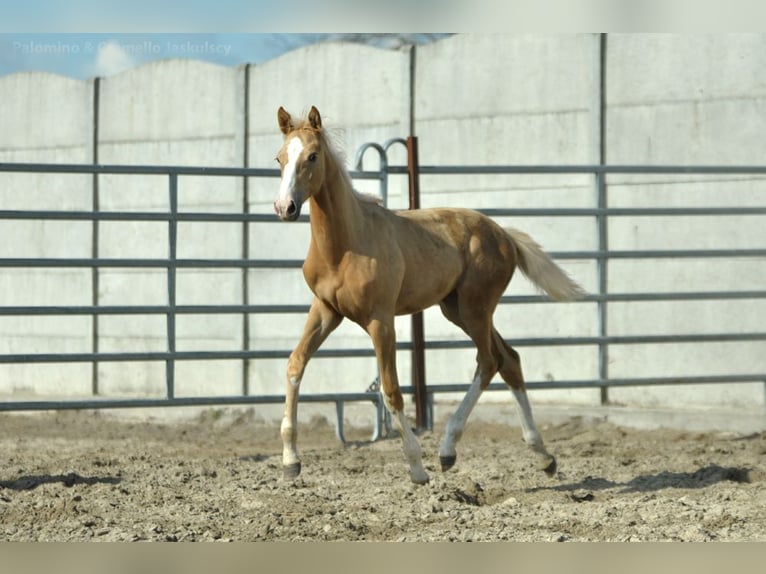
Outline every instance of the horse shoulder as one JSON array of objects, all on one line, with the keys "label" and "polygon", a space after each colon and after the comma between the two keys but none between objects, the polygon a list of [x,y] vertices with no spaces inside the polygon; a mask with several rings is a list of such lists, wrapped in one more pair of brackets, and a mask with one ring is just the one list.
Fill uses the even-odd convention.
[{"label": "horse shoulder", "polygon": [[363,325],[370,315],[376,303],[385,293],[388,286],[383,284],[381,278],[386,276],[381,270],[378,259],[348,251],[337,265],[329,265],[319,257],[308,256],[304,262],[303,273],[307,284],[315,296],[342,315]]}]

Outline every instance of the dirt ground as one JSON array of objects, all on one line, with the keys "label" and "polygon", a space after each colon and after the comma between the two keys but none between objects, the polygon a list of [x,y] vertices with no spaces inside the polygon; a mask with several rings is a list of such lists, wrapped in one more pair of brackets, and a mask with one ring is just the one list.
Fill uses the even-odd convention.
[{"label": "dirt ground", "polygon": [[332,426],[321,418],[301,427],[299,438],[304,473],[293,482],[281,479],[281,448],[278,426],[258,422],[251,412],[223,418],[220,411],[209,411],[195,420],[165,425],[126,421],[103,413],[71,412],[37,415],[0,414],[0,539],[8,541],[282,541],[305,540],[434,541],[640,541],[766,540],[766,432],[745,436],[665,430],[641,431],[573,418],[562,424],[540,427],[548,447],[558,458],[558,472],[552,479],[534,468],[534,459],[521,441],[519,429],[489,422],[471,421],[458,448],[457,466],[445,474],[438,470],[438,446],[443,425],[421,437],[430,484],[421,487],[411,484],[398,438],[369,443],[370,429],[346,429],[347,438],[356,440],[343,447],[335,438]]}]

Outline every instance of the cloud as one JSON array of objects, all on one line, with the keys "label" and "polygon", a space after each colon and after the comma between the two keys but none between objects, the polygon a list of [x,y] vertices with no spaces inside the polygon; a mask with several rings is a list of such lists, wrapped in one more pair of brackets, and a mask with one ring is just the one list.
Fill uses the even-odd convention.
[{"label": "cloud", "polygon": [[99,45],[97,50],[96,57],[95,71],[96,75],[106,77],[117,74],[133,67],[136,63],[133,57],[118,43],[114,41],[109,41]]}]

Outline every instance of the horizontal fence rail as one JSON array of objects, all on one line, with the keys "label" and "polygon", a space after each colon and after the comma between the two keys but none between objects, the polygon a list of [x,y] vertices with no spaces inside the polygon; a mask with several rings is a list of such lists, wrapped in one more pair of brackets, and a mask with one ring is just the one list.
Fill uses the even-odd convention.
[{"label": "horizontal fence rail", "polygon": [[[532,381],[527,383],[528,388],[552,389],[601,388],[601,403],[609,403],[608,388],[638,386],[749,382],[761,383],[766,391],[766,372],[709,376],[693,374],[673,377],[615,377],[609,375],[609,350],[611,346],[650,344],[749,342],[766,341],[766,332],[650,335],[608,335],[608,304],[616,302],[757,300],[766,298],[766,280],[763,290],[613,293],[608,291],[607,272],[609,261],[680,259],[765,258],[765,248],[719,249],[650,249],[617,250],[609,248],[608,222],[621,217],[687,217],[766,216],[766,205],[751,206],[679,207],[609,207],[606,177],[610,175],[713,175],[766,176],[766,165],[751,166],[709,165],[565,165],[487,166],[455,165],[451,166],[420,166],[421,176],[454,175],[498,175],[588,174],[594,176],[597,201],[595,207],[553,208],[490,208],[478,210],[491,217],[589,217],[597,219],[597,250],[583,251],[549,252],[557,260],[594,260],[597,265],[598,285],[597,292],[584,297],[581,302],[598,304],[599,336],[577,337],[514,338],[509,341],[516,346],[599,346],[599,377],[589,380]],[[466,341],[435,341],[426,339],[426,349],[472,349],[473,345]],[[502,296],[499,304],[541,303],[548,299],[541,296]],[[429,385],[429,393],[467,392],[469,384]],[[507,390],[506,384],[492,383],[487,390]]]},{"label": "horizontal fence rail", "polygon": [[[166,300],[155,304],[105,305],[95,298],[92,305],[28,305],[0,306],[0,317],[90,316],[97,326],[97,318],[115,315],[154,315],[166,318],[166,351],[107,352],[98,348],[96,328],[92,353],[7,353],[0,355],[0,364],[37,363],[93,363],[95,398],[83,400],[0,401],[0,411],[50,409],[257,404],[282,402],[282,395],[249,395],[247,380],[243,380],[241,396],[179,397],[175,396],[175,362],[190,360],[232,360],[287,359],[291,349],[251,349],[247,332],[243,335],[243,348],[223,351],[183,351],[177,349],[176,318],[185,315],[243,315],[264,314],[306,314],[309,305],[256,305],[243,298],[243,304],[178,305],[176,271],[188,269],[233,269],[242,271],[243,282],[248,270],[299,269],[303,260],[250,258],[244,250],[242,258],[178,258],[178,224],[188,222],[233,223],[244,225],[276,221],[272,214],[251,213],[245,208],[239,213],[194,212],[179,210],[179,187],[184,177],[276,178],[280,173],[275,169],[157,166],[0,163],[0,175],[10,173],[113,175],[153,175],[166,177],[168,208],[163,211],[112,211],[98,209],[96,200],[92,210],[32,210],[0,205],[0,221],[82,221],[95,226],[104,222],[153,222],[167,224],[167,257],[125,258],[100,257],[98,244],[94,244],[91,257],[0,257],[0,269],[88,269],[97,283],[99,269],[165,269],[167,282]],[[625,386],[692,384],[730,382],[766,382],[766,373],[621,378],[608,375],[609,348],[620,345],[766,341],[766,332],[717,333],[610,335],[607,318],[611,302],[765,300],[766,289],[611,293],[606,279],[609,261],[679,259],[766,258],[766,246],[737,249],[653,249],[617,250],[609,248],[608,223],[616,218],[766,216],[766,206],[674,207],[609,207],[606,176],[618,174],[694,175],[705,176],[716,174],[766,176],[766,166],[712,166],[542,165],[534,166],[419,166],[420,176],[585,174],[594,176],[597,201],[593,207],[559,208],[496,208],[479,210],[492,217],[592,218],[597,222],[596,249],[551,252],[558,260],[593,261],[597,266],[597,289],[577,304],[596,304],[598,313],[598,335],[587,336],[511,338],[513,346],[590,346],[599,348],[599,375],[589,380],[529,381],[529,389],[600,388],[608,401],[607,388]],[[100,362],[157,361],[166,364],[166,396],[162,398],[112,398],[99,396],[96,365]],[[360,150],[374,148],[382,157],[378,171],[363,171],[360,158],[351,178],[379,182],[381,197],[387,198],[389,176],[407,174],[407,167],[388,165],[386,154],[390,145],[401,140],[392,140],[384,146],[368,144]],[[301,400],[335,402],[338,414],[338,436],[342,438],[342,404],[347,401],[371,401],[377,409],[375,437],[381,435],[382,403],[377,392],[306,394]],[[375,357],[370,348],[320,349],[316,357]],[[426,327],[426,351],[473,348],[468,340],[447,341],[429,340]],[[548,301],[547,297],[505,295],[499,304],[538,304]],[[435,393],[466,392],[467,383],[428,386],[430,401]],[[406,341],[397,344],[399,351],[411,351],[414,343]],[[494,383],[489,389],[505,389],[505,385]]]},{"label": "horizontal fence rail", "polygon": [[[0,257],[0,269],[89,269],[97,276],[99,269],[165,269],[167,274],[167,301],[160,305],[100,305],[34,306],[0,306],[0,316],[91,316],[95,322],[98,317],[112,315],[157,315],[167,317],[167,350],[154,352],[106,352],[98,349],[96,327],[92,353],[0,353],[0,364],[36,364],[93,363],[93,399],[29,400],[0,400],[0,412],[57,409],[136,408],[166,406],[201,406],[281,403],[284,395],[256,395],[248,393],[247,368],[243,369],[242,396],[176,397],[175,392],[175,362],[187,360],[230,360],[287,359],[291,350],[248,349],[221,351],[181,351],[176,348],[176,318],[181,315],[264,314],[306,314],[309,305],[180,305],[176,303],[176,271],[183,269],[238,269],[243,271],[243,290],[246,286],[245,272],[255,269],[300,269],[304,261],[283,259],[254,259],[243,255],[241,259],[201,258],[178,258],[178,224],[188,222],[219,223],[271,223],[277,221],[273,214],[243,212],[237,213],[192,212],[179,210],[179,178],[193,176],[244,178],[279,178],[279,169],[172,166],[0,163],[0,173],[84,174],[95,177],[101,175],[151,175],[167,177],[168,210],[162,211],[122,211],[97,209],[98,197],[94,197],[93,210],[52,210],[8,209],[0,204],[0,220],[58,221],[105,222],[158,222],[168,224],[168,258],[99,258],[98,233],[93,233],[92,257],[71,258],[19,257]],[[108,362],[164,362],[166,366],[165,398],[120,398],[100,397],[96,364]],[[384,419],[382,398],[376,393],[319,393],[303,395],[302,400],[308,402],[334,402],[336,406],[338,437],[343,440],[343,406],[345,402],[372,402],[377,412],[373,439],[381,436],[381,423]],[[353,179],[378,181],[381,195],[385,197],[388,174],[383,157],[379,171],[350,171]],[[321,349],[316,357],[375,357],[371,349]],[[244,347],[250,346],[247,330],[243,335]],[[298,221],[305,223],[310,219],[304,215]]]}]

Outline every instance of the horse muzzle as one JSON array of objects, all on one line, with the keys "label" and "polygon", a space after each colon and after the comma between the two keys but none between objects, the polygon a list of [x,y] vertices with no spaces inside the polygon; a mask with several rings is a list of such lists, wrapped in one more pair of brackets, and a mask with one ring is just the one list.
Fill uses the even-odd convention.
[{"label": "horse muzzle", "polygon": [[287,198],[284,199],[280,198],[274,202],[274,208],[275,212],[282,221],[296,221],[300,215],[302,203],[299,199]]}]

